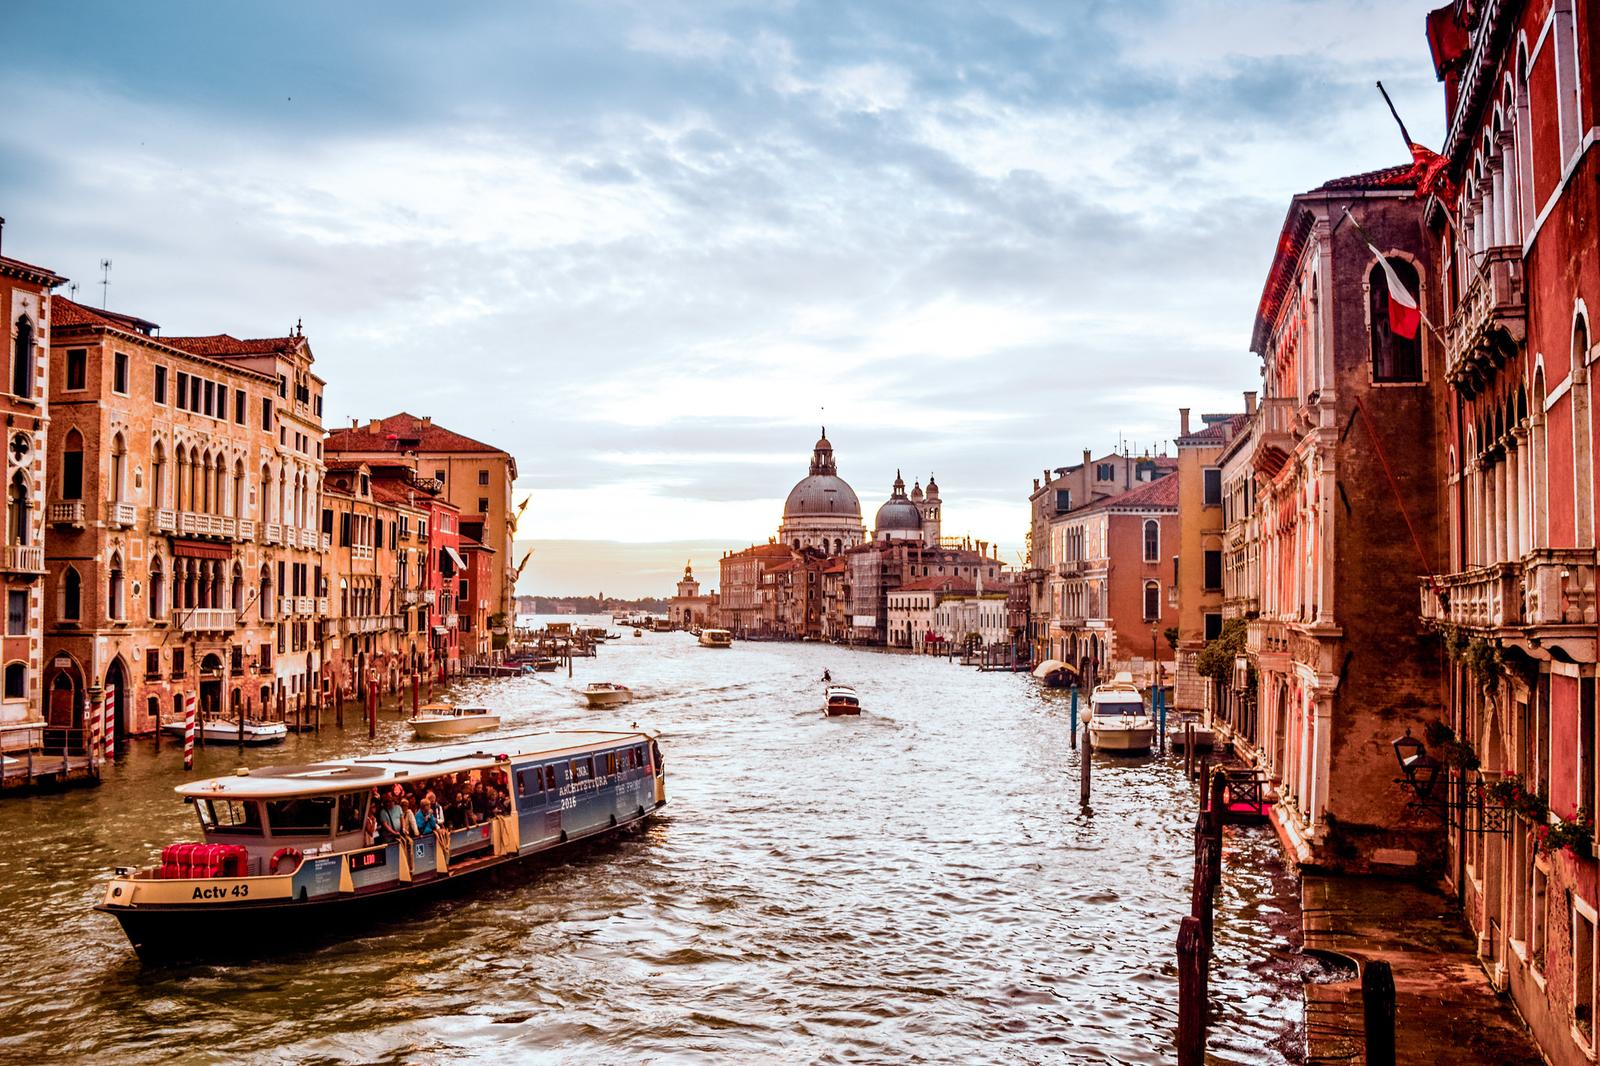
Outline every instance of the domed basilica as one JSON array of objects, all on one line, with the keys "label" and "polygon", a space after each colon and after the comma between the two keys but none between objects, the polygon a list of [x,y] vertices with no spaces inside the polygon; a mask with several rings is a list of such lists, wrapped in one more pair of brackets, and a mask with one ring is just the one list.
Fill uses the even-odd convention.
[{"label": "domed basilica", "polygon": [[[834,556],[862,544],[867,539],[858,498],[850,485],[838,476],[833,450],[824,426],[821,438],[816,442],[808,475],[794,486],[787,498],[779,531],[780,542],[796,549],[809,548]],[[874,541],[913,541],[936,547],[940,539],[941,509],[938,486],[931,476],[925,494],[919,482],[908,495],[898,471],[891,496],[878,510],[875,520]]]}]

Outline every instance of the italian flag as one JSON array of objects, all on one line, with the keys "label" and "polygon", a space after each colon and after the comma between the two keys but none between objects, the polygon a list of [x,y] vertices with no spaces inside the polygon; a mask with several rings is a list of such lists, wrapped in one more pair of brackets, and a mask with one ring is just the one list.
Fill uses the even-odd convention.
[{"label": "italian flag", "polygon": [[1381,251],[1368,240],[1368,246],[1376,257],[1384,272],[1388,294],[1388,311],[1390,326],[1393,333],[1407,339],[1416,339],[1421,323],[1421,313],[1416,297],[1408,291]]}]

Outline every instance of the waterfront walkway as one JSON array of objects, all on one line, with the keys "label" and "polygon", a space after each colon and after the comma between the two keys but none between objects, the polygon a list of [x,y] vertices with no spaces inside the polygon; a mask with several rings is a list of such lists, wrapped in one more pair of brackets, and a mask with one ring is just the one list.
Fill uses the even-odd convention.
[{"label": "waterfront walkway", "polygon": [[[1382,961],[1390,963],[1396,989],[1397,1036],[1396,1061],[1411,1066],[1494,1062],[1498,1066],[1540,1066],[1544,1061],[1525,1026],[1505,998],[1494,993],[1477,959],[1473,942],[1452,899],[1435,890],[1398,881],[1328,877],[1305,874],[1301,885],[1305,948],[1338,952],[1359,962]],[[1306,985],[1307,1066],[1344,1066],[1363,1062],[1364,1029],[1359,981]]]}]

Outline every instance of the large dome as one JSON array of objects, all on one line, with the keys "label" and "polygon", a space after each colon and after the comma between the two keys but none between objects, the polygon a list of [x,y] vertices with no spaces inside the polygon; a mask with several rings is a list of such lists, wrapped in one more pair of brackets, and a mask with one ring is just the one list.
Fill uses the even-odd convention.
[{"label": "large dome", "polygon": [[815,474],[806,477],[794,486],[787,498],[784,510],[785,518],[816,516],[834,516],[859,520],[861,511],[858,497],[843,479],[831,474]]}]

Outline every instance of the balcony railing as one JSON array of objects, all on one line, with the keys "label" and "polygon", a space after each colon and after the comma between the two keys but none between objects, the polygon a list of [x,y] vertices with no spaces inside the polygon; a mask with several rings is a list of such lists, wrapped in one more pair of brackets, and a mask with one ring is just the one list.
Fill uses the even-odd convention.
[{"label": "balcony railing", "polygon": [[418,594],[417,590],[408,588],[401,591],[401,602],[406,605],[414,605],[418,600]]},{"label": "balcony railing", "polygon": [[1467,396],[1477,395],[1496,369],[1515,353],[1526,337],[1526,299],[1522,250],[1518,245],[1500,245],[1485,250],[1460,304],[1446,329],[1446,377]]},{"label": "balcony railing", "polygon": [[331,549],[332,543],[332,538],[330,534],[322,533],[320,539],[320,544],[321,550],[326,551]]},{"label": "balcony railing", "polygon": [[132,503],[115,502],[108,505],[108,521],[110,525],[120,528],[133,528],[136,516],[136,509]]},{"label": "balcony railing", "polygon": [[1287,625],[1279,621],[1264,619],[1249,620],[1246,637],[1247,650],[1254,655],[1270,654],[1268,655],[1288,654],[1290,645],[1290,637]]},{"label": "balcony railing", "polygon": [[178,530],[178,519],[176,510],[161,508],[151,510],[150,531],[156,533],[175,534]]},{"label": "balcony railing", "polygon": [[1592,549],[1539,549],[1524,559],[1525,624],[1532,626],[1577,625],[1594,626],[1597,621],[1596,580],[1596,552]]},{"label": "balcony railing", "polygon": [[44,546],[6,545],[0,555],[0,563],[6,571],[14,573],[27,573],[36,574],[45,572],[44,555]]},{"label": "balcony railing", "polygon": [[359,544],[351,546],[351,558],[354,560],[371,560],[373,557],[373,547],[370,545],[364,545]]},{"label": "balcony railing", "polygon": [[1423,580],[1421,586],[1421,616],[1425,621],[1476,629],[1497,629],[1523,625],[1520,565],[1513,563],[1501,563]]},{"label": "balcony railing", "polygon": [[239,540],[244,541],[249,541],[254,539],[256,534],[256,524],[253,520],[238,518],[236,533]]},{"label": "balcony railing", "polygon": [[230,609],[212,609],[200,608],[187,611],[175,610],[174,614],[178,617],[181,630],[185,633],[230,631],[236,627],[236,612]]},{"label": "balcony railing", "polygon": [[294,527],[286,525],[282,527],[282,534],[283,544],[288,547],[299,547],[299,531]]},{"label": "balcony railing", "polygon": [[437,599],[437,591],[433,589],[424,589],[421,594],[423,603],[430,606],[435,604]]},{"label": "balcony railing", "polygon": [[456,613],[445,614],[443,623],[446,627],[451,629],[458,628],[459,618]]},{"label": "balcony railing", "polygon": [[1057,576],[1065,577],[1077,575],[1082,572],[1084,565],[1083,560],[1065,560],[1057,563],[1055,568]]},{"label": "balcony railing", "polygon": [[227,538],[233,538],[237,532],[237,523],[234,518],[190,511],[182,511],[177,514],[177,532],[187,536],[201,536]]},{"label": "balcony railing", "polygon": [[263,542],[270,545],[282,543],[283,538],[283,528],[281,524],[277,523],[265,523],[263,526]]},{"label": "balcony railing", "polygon": [[329,609],[329,601],[327,597],[320,597],[316,599],[316,610],[319,615],[326,616]]},{"label": "balcony railing", "polygon": [[295,597],[286,595],[279,598],[279,610],[281,615],[288,616],[294,614]]},{"label": "balcony railing", "polygon": [[295,602],[296,612],[303,615],[309,615],[314,612],[316,605],[316,600],[312,597],[297,597]]},{"label": "balcony railing", "polygon": [[63,501],[50,504],[48,511],[49,524],[82,529],[85,524],[85,503],[81,500]]}]

